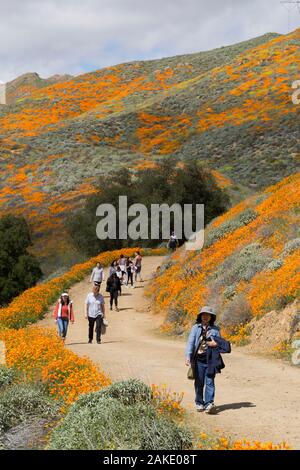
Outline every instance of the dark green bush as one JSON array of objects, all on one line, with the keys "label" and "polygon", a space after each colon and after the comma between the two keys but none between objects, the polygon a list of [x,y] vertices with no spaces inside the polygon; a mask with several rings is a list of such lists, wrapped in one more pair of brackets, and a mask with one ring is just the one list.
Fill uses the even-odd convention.
[{"label": "dark green bush", "polygon": [[[157,167],[153,169],[141,170],[134,172],[124,169],[111,173],[107,176],[100,178],[98,186],[99,192],[87,198],[84,208],[70,215],[67,224],[69,233],[78,249],[88,255],[92,256],[102,251],[131,246],[136,246],[136,240],[129,238],[125,240],[119,237],[119,210],[116,211],[116,239],[98,240],[96,233],[96,227],[100,219],[95,216],[99,204],[112,204],[116,209],[119,205],[119,195],[127,196],[128,207],[136,202],[142,204],[148,209],[148,227],[151,227],[151,204],[167,204],[171,206],[178,203],[183,210],[185,204],[193,204],[194,212],[194,225],[191,229],[195,230],[195,204],[205,204],[204,216],[206,224],[225,211],[229,204],[229,196],[218,187],[210,172],[195,161],[187,161],[184,167],[178,167],[178,158],[170,158],[157,161]],[[161,226],[157,239],[143,239],[139,242],[142,247],[152,247],[163,241]],[[171,225],[170,230],[174,230],[174,217],[171,213]],[[185,242],[185,235],[189,236],[191,234],[184,234],[179,243]]]},{"label": "dark green bush", "polygon": [[31,244],[31,236],[28,224],[23,217],[17,217],[8,214],[0,218],[0,306],[8,303],[11,299],[30,287],[36,284],[42,274],[39,264],[36,258],[27,251]]}]

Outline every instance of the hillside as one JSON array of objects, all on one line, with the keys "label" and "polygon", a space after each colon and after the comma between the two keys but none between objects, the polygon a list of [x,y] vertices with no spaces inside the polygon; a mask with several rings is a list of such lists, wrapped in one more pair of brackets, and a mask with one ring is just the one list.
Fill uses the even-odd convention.
[{"label": "hillside", "polygon": [[187,330],[194,321],[201,305],[213,304],[218,313],[218,322],[234,341],[244,342],[251,333],[253,342],[252,349],[262,345],[257,343],[264,343],[264,348],[269,352],[274,348],[287,346],[295,336],[300,337],[299,307],[300,271],[300,233],[299,229],[300,215],[300,172],[267,189],[263,192],[245,200],[211,223],[205,233],[205,246],[201,252],[187,252],[183,249],[179,250],[160,268],[160,272],[150,286],[148,294],[152,296],[158,310],[166,313],[166,320],[163,330],[179,333]]},{"label": "hillside", "polygon": [[293,105],[290,97],[291,83],[298,78],[300,30],[286,36],[271,34],[246,42],[212,51],[152,61],[141,61],[107,68],[48,86],[40,86],[39,77],[35,77],[38,84],[24,90],[21,85],[10,92],[10,105],[0,107],[0,158],[1,212],[12,211],[16,214],[24,214],[30,221],[34,232],[35,252],[43,259],[50,259],[55,266],[54,253],[61,261],[70,251],[70,244],[63,229],[63,220],[68,213],[81,205],[85,196],[92,193],[97,176],[118,167],[144,165],[158,156],[175,154],[183,158],[197,158],[233,181],[253,190],[278,181],[283,177],[296,171],[299,160],[299,122],[297,118],[298,107]]},{"label": "hillside", "polygon": [[6,103],[11,104],[17,102],[31,95],[35,91],[45,87],[50,86],[56,83],[65,82],[73,77],[69,75],[55,75],[46,79],[41,78],[37,73],[27,73],[7,83],[6,84]]}]

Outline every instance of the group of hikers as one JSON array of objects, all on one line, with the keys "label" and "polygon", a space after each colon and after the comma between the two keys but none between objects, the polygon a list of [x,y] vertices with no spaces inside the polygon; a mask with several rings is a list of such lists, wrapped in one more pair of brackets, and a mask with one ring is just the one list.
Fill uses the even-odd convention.
[{"label": "group of hikers", "polygon": [[[215,411],[215,375],[225,367],[221,354],[231,352],[230,343],[221,337],[219,328],[215,325],[216,313],[209,305],[201,308],[189,335],[185,352],[186,364],[189,368],[188,378],[194,380],[196,411],[211,414]],[[90,280],[93,284],[92,292],[88,293],[85,304],[85,317],[88,321],[88,343],[92,343],[95,330],[97,344],[101,344],[101,332],[103,325],[107,326],[106,314],[104,298],[100,291],[101,284],[105,280],[103,267],[98,262],[91,275]],[[114,305],[118,312],[118,299],[123,285],[127,287],[129,283],[134,287],[133,279],[141,281],[142,257],[138,251],[133,259],[121,255],[119,259],[112,262],[109,271],[109,276],[106,283],[106,290],[110,295],[110,310]],[[61,296],[54,310],[54,316],[57,323],[59,335],[65,340],[69,322],[74,323],[74,317],[73,304],[68,294],[64,292]]]},{"label": "group of hikers", "polygon": [[[122,253],[119,259],[114,260],[111,264],[107,281],[106,282],[106,290],[110,295],[110,311],[115,304],[115,310],[119,312],[118,303],[118,298],[122,293],[122,286],[128,287],[129,283],[134,289],[134,282],[142,281],[141,273],[142,267],[142,257],[139,251],[136,251],[134,259],[125,256]],[[85,303],[85,317],[88,321],[88,342],[92,344],[94,330],[95,330],[97,343],[101,344],[101,335],[102,325],[107,326],[104,297],[100,292],[101,285],[105,279],[104,269],[98,261],[92,272],[90,278],[90,283],[93,283],[93,287],[92,292],[88,293]],[[69,323],[74,323],[74,318],[73,303],[68,293],[64,292],[56,304],[53,315],[57,324],[59,335],[64,341],[66,337]]]}]

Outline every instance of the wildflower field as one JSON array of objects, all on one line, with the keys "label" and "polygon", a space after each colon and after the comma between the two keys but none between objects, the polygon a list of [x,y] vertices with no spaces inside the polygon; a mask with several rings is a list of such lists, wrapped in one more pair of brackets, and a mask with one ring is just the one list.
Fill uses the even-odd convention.
[{"label": "wildflower field", "polygon": [[297,107],[293,105],[291,98],[291,83],[298,78],[299,62],[299,29],[287,35],[269,34],[234,45],[209,51],[151,61],[138,61],[105,68],[75,77],[60,78],[58,82],[48,85],[37,77],[18,88],[14,86],[9,105],[0,109],[0,214],[10,212],[27,217],[33,230],[34,252],[48,262],[57,254],[67,261],[71,243],[67,236],[64,223],[69,213],[82,206],[86,197],[94,193],[99,176],[118,168],[135,168],[162,157],[175,155],[182,159],[195,158],[220,174],[220,184],[228,184],[228,179],[247,188],[261,189],[296,171],[299,161]]},{"label": "wildflower field", "polygon": [[166,321],[163,328],[164,332],[185,331],[196,317],[200,304],[213,304],[218,312],[218,320],[230,339],[238,343],[246,342],[248,333],[246,324],[254,317],[258,317],[273,309],[281,309],[299,297],[300,277],[300,234],[299,230],[300,198],[300,172],[267,189],[263,193],[250,197],[213,221],[206,229],[204,249],[200,252],[187,252],[180,250],[170,256],[148,288],[148,295],[153,298],[156,308],[167,313]]}]

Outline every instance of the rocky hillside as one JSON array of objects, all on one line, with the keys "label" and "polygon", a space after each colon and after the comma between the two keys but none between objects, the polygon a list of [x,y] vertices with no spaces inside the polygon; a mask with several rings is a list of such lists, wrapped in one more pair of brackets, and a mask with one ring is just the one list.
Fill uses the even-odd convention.
[{"label": "rocky hillside", "polygon": [[[299,306],[298,302],[300,290],[300,233],[299,229],[300,215],[300,172],[267,189],[263,192],[245,200],[211,223],[205,232],[205,246],[201,252],[186,252],[183,248],[169,258],[149,288],[149,293],[153,298],[158,309],[166,313],[165,330],[180,333],[188,329],[195,320],[200,306],[210,304],[214,306],[218,313],[218,322],[233,339],[242,343],[255,327],[252,338],[256,343],[263,333],[263,343],[270,349],[276,341],[290,341],[297,332],[300,338]],[[259,324],[259,319],[268,313],[265,321]],[[284,314],[279,313],[284,309]]]},{"label": "rocky hillside", "polygon": [[70,242],[66,240],[63,223],[66,214],[80,206],[85,196],[92,193],[97,176],[124,165],[134,167],[144,165],[158,157],[175,154],[183,158],[197,158],[220,174],[253,190],[264,187],[295,171],[299,162],[299,130],[298,107],[291,103],[291,83],[298,78],[300,30],[286,36],[271,34],[246,42],[212,51],[151,61],[141,61],[107,68],[53,84],[47,83],[31,73],[28,87],[26,76],[8,85],[9,105],[0,107],[0,200],[2,212],[12,211],[16,214],[24,214],[30,221],[34,232],[35,250],[41,258],[49,258],[49,253],[60,256],[69,250]]}]

